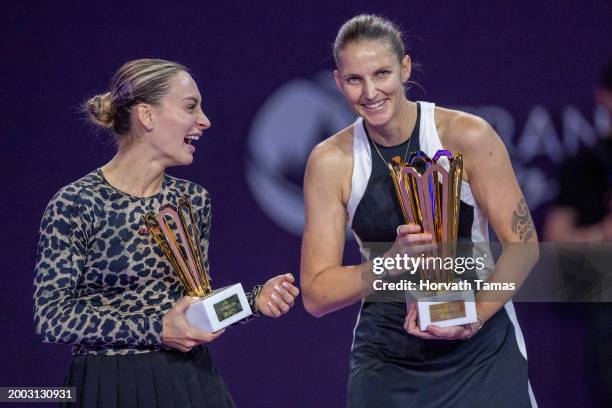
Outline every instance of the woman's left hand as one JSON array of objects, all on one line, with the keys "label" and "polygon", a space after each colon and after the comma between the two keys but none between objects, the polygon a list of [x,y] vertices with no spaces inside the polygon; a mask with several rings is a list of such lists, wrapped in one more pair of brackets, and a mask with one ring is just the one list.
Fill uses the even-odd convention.
[{"label": "woman's left hand", "polygon": [[416,305],[414,303],[409,305],[408,313],[405,320],[404,327],[408,333],[417,337],[425,339],[446,340],[464,340],[473,336],[477,330],[471,325],[460,326],[440,327],[436,325],[428,325],[426,331],[421,331],[417,323],[418,314]]},{"label": "woman's left hand", "polygon": [[295,278],[290,274],[285,274],[274,277],[266,282],[256,300],[256,305],[259,312],[267,316],[276,318],[288,312],[293,305],[295,299],[299,293],[299,289],[293,285]]}]

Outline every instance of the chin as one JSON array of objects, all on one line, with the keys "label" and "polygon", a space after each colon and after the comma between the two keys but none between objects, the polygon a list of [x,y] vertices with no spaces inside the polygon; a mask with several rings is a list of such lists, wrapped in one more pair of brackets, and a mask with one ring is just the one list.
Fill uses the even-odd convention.
[{"label": "chin", "polygon": [[172,166],[186,166],[192,164],[194,160],[194,157],[191,155],[187,156],[182,156],[179,158],[177,158]]},{"label": "chin", "polygon": [[368,112],[362,112],[361,116],[363,117],[367,124],[373,127],[383,127],[391,121],[391,115],[385,112],[384,114],[372,114]]}]

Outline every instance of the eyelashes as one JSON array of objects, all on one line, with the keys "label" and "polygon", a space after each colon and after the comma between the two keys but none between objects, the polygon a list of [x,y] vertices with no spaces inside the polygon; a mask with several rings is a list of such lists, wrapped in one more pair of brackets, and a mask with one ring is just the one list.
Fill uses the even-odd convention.
[{"label": "eyelashes", "polygon": [[[385,78],[391,74],[393,72],[390,70],[385,70],[387,69],[383,70],[382,70],[375,72],[374,77],[379,79],[381,78]],[[361,83],[363,78],[359,77],[347,77],[345,80],[347,84],[353,85],[357,85]]]}]

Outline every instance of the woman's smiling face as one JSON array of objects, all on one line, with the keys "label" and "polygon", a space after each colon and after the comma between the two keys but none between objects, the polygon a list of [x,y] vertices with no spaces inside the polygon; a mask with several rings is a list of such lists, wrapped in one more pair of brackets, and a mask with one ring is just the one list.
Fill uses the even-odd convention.
[{"label": "woman's smiling face", "polygon": [[170,80],[170,88],[168,92],[160,101],[159,106],[155,106],[152,110],[153,129],[149,139],[152,145],[164,159],[166,166],[191,164],[195,148],[192,143],[199,139],[205,129],[209,128],[212,124],[201,109],[201,96],[196,83],[187,72],[181,71]]},{"label": "woman's smiling face", "polygon": [[404,84],[409,79],[411,66],[409,57],[405,56],[401,62],[386,42],[375,40],[366,40],[350,43],[338,52],[338,68],[334,73],[335,80],[337,85],[354,111],[363,118],[371,126],[375,128],[383,128],[399,115],[401,106],[405,98]]}]

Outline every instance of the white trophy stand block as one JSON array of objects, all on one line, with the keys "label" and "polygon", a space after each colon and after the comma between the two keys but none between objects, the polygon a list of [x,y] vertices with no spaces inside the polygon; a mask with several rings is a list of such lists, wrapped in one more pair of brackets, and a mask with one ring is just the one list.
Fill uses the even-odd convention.
[{"label": "white trophy stand block", "polygon": [[[432,324],[441,327],[446,327],[473,323],[477,321],[474,295],[471,290],[463,291],[441,292],[434,295],[426,297],[418,297],[417,302],[419,327],[421,331],[425,331],[428,325]],[[449,318],[446,316],[453,316]]]},{"label": "white trophy stand block", "polygon": [[186,311],[186,317],[189,324],[193,327],[206,332],[215,332],[224,328],[246,317],[250,316],[252,312],[241,284],[236,284],[215,290],[210,294],[189,306]]}]

